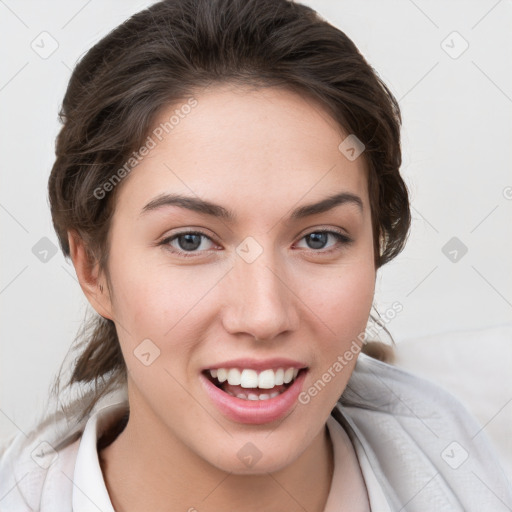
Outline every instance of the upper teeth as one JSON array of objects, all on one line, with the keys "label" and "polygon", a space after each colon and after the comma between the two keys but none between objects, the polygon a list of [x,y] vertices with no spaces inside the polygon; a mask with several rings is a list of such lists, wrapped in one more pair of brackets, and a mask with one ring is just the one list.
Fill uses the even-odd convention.
[{"label": "upper teeth", "polygon": [[239,385],[244,388],[253,388],[270,389],[277,385],[287,384],[293,380],[297,375],[299,371],[297,368],[289,368],[285,369],[281,368],[275,371],[271,369],[267,369],[260,372],[252,369],[244,369],[240,370],[236,368],[221,368],[209,370],[211,376],[218,379],[221,383],[227,380],[230,385]]}]

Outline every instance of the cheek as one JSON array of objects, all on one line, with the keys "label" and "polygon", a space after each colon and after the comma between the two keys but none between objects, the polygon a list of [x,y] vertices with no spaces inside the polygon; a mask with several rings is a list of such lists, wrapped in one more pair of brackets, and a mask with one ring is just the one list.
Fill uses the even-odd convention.
[{"label": "cheek", "polygon": [[335,336],[338,348],[341,341],[348,344],[366,329],[375,293],[376,270],[374,263],[374,255],[373,240],[370,222],[366,222],[364,226],[356,236],[356,243],[348,248],[339,259],[339,263],[327,268],[320,267],[312,273],[310,296],[314,300],[312,308],[330,329],[331,334]]},{"label": "cheek", "polygon": [[374,296],[375,286],[375,276],[373,267],[367,264],[355,264],[340,267],[322,279],[314,279],[315,287],[309,289],[306,302],[314,313],[323,321],[330,332],[338,340],[345,340],[350,336],[356,335],[366,328]]},{"label": "cheek", "polygon": [[132,344],[139,343],[142,339],[149,338],[160,344],[166,343],[177,337],[185,343],[187,339],[184,331],[194,330],[194,325],[200,326],[198,322],[190,321],[200,313],[208,302],[207,297],[216,286],[223,274],[222,269],[206,266],[202,268],[191,266],[179,267],[154,259],[125,254],[121,259],[120,254],[112,253],[112,261],[119,262],[112,266],[111,274],[114,291],[113,309],[115,318],[130,334]]},{"label": "cheek", "polygon": [[360,264],[346,265],[336,273],[333,272],[329,279],[323,281],[324,293],[309,291],[313,301],[310,308],[318,318],[316,322],[320,330],[316,337],[318,345],[317,356],[314,370],[307,381],[304,389],[299,398],[299,403],[307,407],[317,410],[316,414],[323,414],[334,406],[343,392],[354,369],[362,344],[363,335],[366,328],[374,295],[375,276],[372,265]]}]

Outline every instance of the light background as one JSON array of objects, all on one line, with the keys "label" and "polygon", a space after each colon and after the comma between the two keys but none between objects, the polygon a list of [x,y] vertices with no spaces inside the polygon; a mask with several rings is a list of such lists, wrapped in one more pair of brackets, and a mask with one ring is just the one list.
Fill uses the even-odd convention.
[{"label": "light background", "polygon": [[[496,0],[462,1],[430,0],[304,0],[324,17],[349,35],[399,100],[403,113],[403,174],[411,193],[413,223],[408,245],[399,257],[379,271],[375,304],[382,315],[397,300],[405,308],[388,326],[397,343],[431,334],[478,329],[512,322],[512,1]],[[60,250],[44,263],[32,248],[45,236],[58,248],[47,201],[47,181],[54,157],[54,140],[59,128],[57,115],[71,71],[78,58],[104,35],[132,14],[152,3],[140,0],[0,0],[0,147],[1,151],[0,222],[2,246],[0,251],[0,438],[26,428],[42,409],[50,385],[85,316],[86,301],[76,280],[72,263],[65,261]],[[51,50],[52,37],[59,47],[47,58],[42,58],[33,48],[40,52]],[[442,249],[455,236],[457,246]],[[460,243],[468,248],[461,258]],[[459,56],[466,43],[470,46]]]}]

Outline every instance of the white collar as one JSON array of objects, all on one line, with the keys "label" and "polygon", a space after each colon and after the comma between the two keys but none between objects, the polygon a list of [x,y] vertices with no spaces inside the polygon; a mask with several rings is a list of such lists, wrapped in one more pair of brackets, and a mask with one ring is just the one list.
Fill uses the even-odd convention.
[{"label": "white collar", "polygon": [[87,512],[94,510],[101,512],[115,512],[108,493],[100,465],[97,449],[97,443],[102,434],[126,411],[128,405],[126,401],[122,401],[101,408],[89,418],[81,438],[76,460],[73,482],[72,504],[74,512]]},{"label": "white collar", "polygon": [[[74,512],[88,512],[93,509],[99,512],[115,512],[108,493],[98,458],[97,443],[99,438],[127,411],[128,403],[124,400],[103,407],[97,410],[88,420],[79,443],[73,479],[72,503]],[[339,501],[339,487],[336,483],[342,476],[342,471],[338,464],[344,456],[346,440],[350,438],[353,444],[352,434],[349,438],[343,428],[335,418],[328,416],[327,425],[333,446],[335,462],[331,487],[324,512],[334,512],[338,510],[336,505]],[[353,445],[358,459],[369,496],[371,509],[386,512],[390,510],[382,489],[377,480],[360,442]]]}]

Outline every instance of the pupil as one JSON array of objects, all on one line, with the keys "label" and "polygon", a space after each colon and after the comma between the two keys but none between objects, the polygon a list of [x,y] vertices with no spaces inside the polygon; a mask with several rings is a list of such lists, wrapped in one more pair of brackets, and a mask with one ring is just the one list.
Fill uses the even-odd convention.
[{"label": "pupil", "polygon": [[[193,250],[198,248],[200,244],[201,240],[201,235],[190,233],[189,234],[181,235],[179,238],[179,244],[182,249],[187,250]],[[183,240],[185,240],[185,243],[182,243]]]},{"label": "pupil", "polygon": [[328,234],[327,233],[323,233],[319,232],[321,233],[312,233],[308,235],[309,238],[313,245],[309,244],[311,248],[317,249],[321,249],[326,243]]}]

